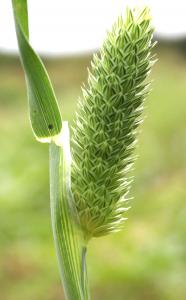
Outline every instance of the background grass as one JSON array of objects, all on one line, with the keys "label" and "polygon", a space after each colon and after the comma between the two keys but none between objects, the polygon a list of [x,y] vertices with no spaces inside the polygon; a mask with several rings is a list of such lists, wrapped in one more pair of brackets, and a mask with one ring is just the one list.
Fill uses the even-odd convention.
[{"label": "background grass", "polygon": [[[140,142],[137,151],[139,158],[133,171],[135,178],[131,192],[131,196],[135,196],[131,203],[132,207],[128,214],[129,219],[126,223],[125,229],[120,233],[93,240],[90,245],[88,261],[92,294],[92,298],[96,300],[150,300],[186,300],[186,243],[185,239],[186,229],[186,190],[185,186],[186,180],[186,61],[179,53],[166,47],[161,47],[158,51],[159,62],[155,66],[152,76],[154,80],[152,92],[147,102],[145,113],[147,117],[141,129]],[[54,250],[50,222],[48,160],[48,146],[37,143],[33,137],[28,118],[25,83],[23,73],[19,62],[16,57],[0,55],[0,132],[1,136],[0,151],[0,300],[56,300],[63,299],[63,292],[60,285],[56,260]],[[87,66],[90,62],[90,56],[82,57],[44,60],[53,82],[60,104],[64,119],[72,120],[78,98],[81,93],[80,86],[87,76]]]}]

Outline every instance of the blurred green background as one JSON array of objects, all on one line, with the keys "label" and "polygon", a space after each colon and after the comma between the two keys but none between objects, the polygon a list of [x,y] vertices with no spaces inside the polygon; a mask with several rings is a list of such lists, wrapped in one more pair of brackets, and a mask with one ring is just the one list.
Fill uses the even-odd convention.
[{"label": "blurred green background", "polygon": [[[162,45],[156,49],[159,60],[153,70],[151,77],[153,78],[152,91],[146,103],[145,113],[147,117],[142,127],[137,152],[139,158],[136,163],[134,172],[135,178],[131,192],[135,199],[131,201],[132,208],[127,214],[129,219],[126,223],[125,228],[122,232],[102,238],[95,239],[90,243],[88,261],[91,291],[93,300],[186,300],[186,294],[186,156],[186,59],[178,49],[172,45]],[[0,134],[1,138],[0,147],[0,300],[57,300],[64,299],[59,277],[53,243],[50,223],[48,157],[48,146],[37,142],[34,138],[30,128],[28,117],[25,82],[23,72],[17,57],[0,55]],[[91,55],[86,56],[45,59],[45,63],[59,100],[64,119],[72,121],[78,97],[81,95],[80,86],[87,79],[87,67],[90,63]]]}]

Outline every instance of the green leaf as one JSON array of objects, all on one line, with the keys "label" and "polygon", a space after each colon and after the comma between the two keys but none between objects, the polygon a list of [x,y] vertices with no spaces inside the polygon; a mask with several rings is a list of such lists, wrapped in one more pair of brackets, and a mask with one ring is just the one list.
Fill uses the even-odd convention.
[{"label": "green leaf", "polygon": [[62,123],[61,116],[54,92],[48,75],[46,70],[42,62],[29,43],[28,17],[27,8],[27,0],[12,0],[18,44],[19,45],[20,55],[26,78],[29,102],[30,118],[32,127],[36,138],[42,141],[50,141],[52,137],[57,136],[60,132],[62,127]]}]

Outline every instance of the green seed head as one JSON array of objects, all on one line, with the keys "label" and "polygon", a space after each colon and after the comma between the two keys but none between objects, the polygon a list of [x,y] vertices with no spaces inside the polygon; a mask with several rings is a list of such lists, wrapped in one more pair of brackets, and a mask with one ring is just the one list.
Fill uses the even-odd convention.
[{"label": "green seed head", "polygon": [[140,11],[128,9],[124,20],[121,16],[108,34],[99,54],[95,54],[92,62],[87,85],[83,90],[83,96],[79,103],[78,110],[73,130],[72,145],[72,189],[79,214],[82,227],[86,236],[101,236],[120,229],[125,219],[124,214],[127,209],[126,202],[131,182],[128,173],[134,161],[134,157],[133,152],[135,148],[137,129],[142,120],[143,103],[147,94],[147,84],[146,79],[153,63],[152,59],[151,52],[153,46],[152,39],[153,30],[150,21],[149,10],[146,8]]}]

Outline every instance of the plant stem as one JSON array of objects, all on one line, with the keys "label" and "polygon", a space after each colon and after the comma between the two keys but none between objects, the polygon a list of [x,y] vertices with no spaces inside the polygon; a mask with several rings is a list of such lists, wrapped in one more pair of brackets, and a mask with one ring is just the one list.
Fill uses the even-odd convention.
[{"label": "plant stem", "polygon": [[85,246],[83,246],[82,251],[82,285],[83,289],[84,299],[91,299],[89,298],[88,287],[88,283],[87,268],[86,263],[87,247]]}]

